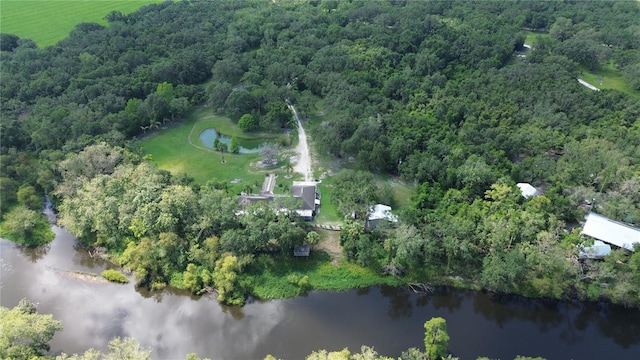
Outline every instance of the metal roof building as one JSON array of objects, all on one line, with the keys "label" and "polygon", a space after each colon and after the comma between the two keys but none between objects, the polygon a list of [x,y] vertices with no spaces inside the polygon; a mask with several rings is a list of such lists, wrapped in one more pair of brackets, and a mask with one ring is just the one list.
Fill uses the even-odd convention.
[{"label": "metal roof building", "polygon": [[586,259],[584,258],[593,259],[598,259],[608,255],[611,253],[611,246],[599,240],[594,240],[594,244],[589,247],[581,247],[581,250],[579,252],[579,259]]},{"label": "metal roof building", "polygon": [[610,219],[601,215],[591,212],[587,216],[582,232],[583,234],[619,247],[632,251],[634,251],[634,244],[640,243],[640,229]]},{"label": "metal roof building", "polygon": [[523,197],[527,198],[532,197],[539,195],[539,193],[537,189],[530,184],[528,183],[516,183],[517,187],[519,188],[521,192]]}]

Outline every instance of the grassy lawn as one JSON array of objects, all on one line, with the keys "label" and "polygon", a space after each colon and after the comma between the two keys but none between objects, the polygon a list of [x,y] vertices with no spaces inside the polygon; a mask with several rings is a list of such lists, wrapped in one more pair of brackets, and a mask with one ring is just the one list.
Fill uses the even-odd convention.
[{"label": "grassy lawn", "polygon": [[549,33],[544,33],[529,31],[524,31],[524,32],[526,36],[525,40],[525,44],[532,46],[535,44],[538,38],[542,38],[549,37]]},{"label": "grassy lawn", "polygon": [[321,193],[321,207],[318,215],[316,221],[320,223],[327,223],[338,222],[343,219],[337,209],[337,205],[332,196],[331,192],[331,188],[333,184],[332,178],[329,177],[322,180],[322,182],[318,184],[318,189]]},{"label": "grassy lawn", "polygon": [[126,14],[136,11],[141,7],[148,4],[162,2],[162,0],[64,0],[60,1],[50,0],[1,0],[0,5],[0,32],[14,34],[22,38],[32,39],[38,46],[43,47],[54,44],[66,37],[75,26],[82,22],[94,22],[104,25],[108,24],[103,18],[112,11],[117,10]]},{"label": "grassy lawn", "polygon": [[[259,154],[238,154],[224,153],[226,163],[222,163],[222,155],[218,152],[207,148],[199,141],[199,134],[204,130],[210,128],[223,129],[224,133],[233,134],[241,133],[227,117],[214,116],[208,108],[200,106],[194,108],[184,122],[157,131],[141,141],[140,146],[145,154],[149,154],[152,160],[159,168],[167,170],[174,174],[186,174],[194,178],[197,184],[204,184],[210,180],[231,181],[235,179],[241,180],[233,185],[233,190],[238,193],[248,184],[254,186],[255,191],[260,189],[254,185],[261,186],[266,173],[286,174],[283,164],[279,164],[275,169],[260,169],[250,165],[259,160]],[[292,182],[279,175],[278,183],[286,184]],[[250,135],[255,140],[257,135]]]},{"label": "grassy lawn", "polygon": [[583,66],[580,66],[581,71],[580,78],[595,86],[600,89],[615,89],[633,96],[640,97],[640,91],[636,90],[630,89],[625,81],[624,81],[622,72],[616,69],[612,60],[607,65],[601,65],[596,71],[589,71],[587,67]]}]

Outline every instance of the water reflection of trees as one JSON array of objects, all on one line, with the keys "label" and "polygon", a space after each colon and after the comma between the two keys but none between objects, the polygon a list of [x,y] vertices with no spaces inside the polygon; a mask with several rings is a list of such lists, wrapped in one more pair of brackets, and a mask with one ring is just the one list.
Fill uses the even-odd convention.
[{"label": "water reflection of trees", "polygon": [[20,252],[23,256],[31,262],[34,263],[40,260],[45,256],[46,256],[50,249],[50,244],[47,244],[36,247],[29,247],[21,245],[15,246]]},{"label": "water reflection of trees", "polygon": [[460,308],[464,300],[468,295],[468,292],[442,287],[437,289],[432,295],[422,295],[418,297],[417,305],[421,307],[425,306],[431,302],[435,309],[447,309],[450,313]]},{"label": "water reflection of trees", "polygon": [[73,245],[74,252],[73,263],[78,264],[82,266],[91,268],[100,267],[104,265],[105,261],[100,258],[96,255],[97,256],[92,256],[90,252],[91,252],[91,248],[79,243]]},{"label": "water reflection of trees", "polygon": [[228,313],[232,316],[234,320],[238,321],[243,319],[244,317],[243,307],[231,306],[227,306],[219,303],[219,305],[223,313]]},{"label": "water reflection of trees", "polygon": [[615,305],[602,303],[598,304],[587,303],[582,305],[579,312],[575,317],[575,327],[580,330],[585,330],[591,325],[597,326],[599,333],[608,338],[610,338],[617,344],[626,349],[630,346],[640,344],[640,311],[636,308],[630,309]]},{"label": "water reflection of trees", "polygon": [[385,297],[389,299],[389,306],[388,315],[393,319],[399,319],[405,317],[410,317],[412,313],[412,293],[407,287],[402,287],[380,286],[380,293]]},{"label": "water reflection of trees", "polygon": [[474,312],[479,313],[487,319],[496,322],[501,328],[506,322],[517,320],[532,322],[537,324],[543,332],[545,332],[556,327],[564,321],[564,317],[558,307],[559,301],[536,299],[528,299],[521,296],[511,295],[476,292],[474,298]]}]

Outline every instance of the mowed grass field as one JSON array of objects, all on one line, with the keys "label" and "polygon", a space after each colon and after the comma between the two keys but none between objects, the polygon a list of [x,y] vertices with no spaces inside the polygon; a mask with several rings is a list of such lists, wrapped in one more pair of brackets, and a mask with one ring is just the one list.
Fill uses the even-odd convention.
[{"label": "mowed grass field", "polygon": [[599,68],[593,71],[589,71],[586,66],[580,66],[581,71],[580,78],[595,86],[600,89],[615,89],[636,97],[640,97],[640,91],[632,89],[624,79],[623,77],[623,73],[615,68],[616,67],[612,60],[608,64],[604,65],[601,64]]},{"label": "mowed grass field", "polygon": [[66,37],[75,26],[82,22],[93,22],[105,25],[108,23],[104,19],[110,12],[116,10],[126,14],[133,12],[145,5],[162,2],[162,0],[0,0],[0,32],[14,34],[22,38],[32,39],[40,48],[55,44]]},{"label": "mowed grass field", "polygon": [[[236,193],[240,192],[248,185],[252,187],[252,192],[258,192],[267,173],[275,173],[279,175],[277,184],[290,185],[293,179],[285,179],[286,171],[283,160],[279,162],[276,168],[262,169],[251,165],[260,160],[260,154],[240,154],[224,153],[225,163],[222,163],[222,154],[206,147],[199,140],[200,133],[208,128],[225,129],[228,134],[235,134],[240,130],[226,117],[214,116],[209,109],[203,106],[195,106],[185,121],[154,132],[140,142],[143,153],[148,154],[152,160],[159,168],[170,171],[174,175],[185,174],[193,178],[197,184],[204,184],[213,180],[228,182],[232,182],[232,191]],[[265,135],[265,141],[273,141],[270,136]],[[275,189],[277,193],[282,189]]]}]

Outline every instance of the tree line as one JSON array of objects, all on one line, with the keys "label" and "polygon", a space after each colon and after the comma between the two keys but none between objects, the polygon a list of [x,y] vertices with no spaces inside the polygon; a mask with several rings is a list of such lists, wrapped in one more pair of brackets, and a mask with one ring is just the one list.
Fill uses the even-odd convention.
[{"label": "tree line", "polygon": [[[182,1],[150,5],[128,16],[115,12],[106,16],[110,26],[82,23],[60,44],[39,50],[32,41],[2,34],[0,102],[0,193],[3,219],[21,219],[42,192],[53,195],[67,227],[85,243],[109,247],[144,283],[156,287],[183,280],[196,292],[213,284],[217,273],[238,274],[256,253],[288,249],[304,240],[303,230],[283,214],[269,215],[259,207],[238,218],[234,201],[221,186],[196,186],[183,176],[172,176],[149,165],[136,150],[135,137],[170,121],[179,121],[193,104],[206,102],[214,111],[227,114],[247,131],[289,126],[285,101],[295,102],[303,115],[316,123],[311,132],[319,151],[340,159],[352,159],[355,170],[390,174],[416,184],[416,193],[398,231],[370,231],[357,222],[347,224],[342,239],[349,259],[419,280],[461,273],[492,290],[521,292],[537,296],[577,296],[596,299],[602,296],[627,304],[638,303],[636,256],[620,251],[603,261],[575,262],[577,235],[564,229],[584,216],[586,200],[595,199],[596,212],[632,224],[640,223],[640,178],[638,164],[640,103],[637,97],[616,91],[589,92],[575,81],[581,65],[593,69],[610,61],[637,87],[639,6],[633,2],[507,2],[325,1],[270,3],[255,1]],[[345,214],[359,212],[361,221],[374,199],[356,199],[346,190],[339,206]],[[524,61],[513,57],[513,51],[523,49],[525,29],[549,32],[549,37],[539,37]],[[519,197],[513,184],[523,181],[545,189],[545,196],[527,201]],[[243,296],[230,290],[222,295],[235,303]],[[34,231],[36,224],[12,224],[20,231]],[[238,287],[219,283],[221,290]]]}]

